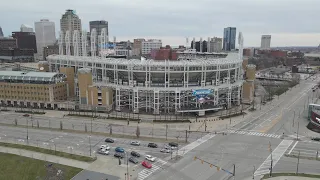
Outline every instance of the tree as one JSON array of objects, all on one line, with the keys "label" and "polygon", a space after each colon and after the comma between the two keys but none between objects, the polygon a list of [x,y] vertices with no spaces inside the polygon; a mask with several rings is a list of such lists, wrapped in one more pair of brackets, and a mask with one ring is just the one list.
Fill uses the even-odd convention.
[{"label": "tree", "polygon": [[139,126],[137,126],[136,133],[137,138],[141,137],[140,136],[140,130]]}]

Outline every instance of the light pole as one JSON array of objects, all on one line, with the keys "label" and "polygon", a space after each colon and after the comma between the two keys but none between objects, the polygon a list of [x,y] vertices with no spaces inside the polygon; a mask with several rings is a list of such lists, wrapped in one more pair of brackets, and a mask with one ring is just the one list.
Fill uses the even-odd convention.
[{"label": "light pole", "polygon": [[254,179],[255,167],[256,166],[253,166],[254,170],[253,171],[253,178],[251,179]]},{"label": "light pole", "polygon": [[90,158],[92,154],[91,143],[91,136],[88,136],[89,140],[90,152]]}]

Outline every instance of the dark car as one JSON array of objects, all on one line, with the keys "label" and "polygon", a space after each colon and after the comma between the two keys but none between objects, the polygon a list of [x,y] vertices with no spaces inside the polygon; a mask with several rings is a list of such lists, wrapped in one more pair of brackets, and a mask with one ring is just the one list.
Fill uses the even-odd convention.
[{"label": "dark car", "polygon": [[114,140],[110,138],[106,138],[105,141],[106,142],[110,143],[114,143]]},{"label": "dark car", "polygon": [[121,159],[124,158],[124,153],[118,153],[118,152],[114,154],[114,157],[121,158]]},{"label": "dark car", "polygon": [[155,148],[159,147],[158,146],[158,145],[154,143],[150,143],[149,142],[148,147]]},{"label": "dark car", "polygon": [[169,144],[168,142],[169,146],[174,147],[178,147],[178,143],[174,142],[170,142]]},{"label": "dark car", "polygon": [[310,140],[316,141],[320,141],[320,138],[316,137],[317,138],[313,138]]},{"label": "dark car", "polygon": [[131,155],[135,157],[140,157],[140,154],[138,152],[133,151],[132,150]]},{"label": "dark car", "polygon": [[129,161],[135,164],[139,163],[138,162],[138,160],[132,157],[131,158],[130,156]]}]

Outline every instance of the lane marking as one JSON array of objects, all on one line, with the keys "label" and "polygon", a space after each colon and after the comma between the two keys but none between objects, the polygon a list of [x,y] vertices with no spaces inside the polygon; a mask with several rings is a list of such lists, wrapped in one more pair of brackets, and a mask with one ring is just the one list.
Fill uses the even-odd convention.
[{"label": "lane marking", "polygon": [[298,143],[298,140],[293,146],[289,152],[288,154],[290,155],[293,150]]}]

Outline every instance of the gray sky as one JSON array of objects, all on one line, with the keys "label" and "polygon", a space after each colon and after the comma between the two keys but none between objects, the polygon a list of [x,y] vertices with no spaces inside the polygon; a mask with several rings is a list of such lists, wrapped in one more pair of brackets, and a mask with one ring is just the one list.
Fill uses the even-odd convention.
[{"label": "gray sky", "polygon": [[215,36],[222,37],[224,27],[231,26],[237,27],[237,32],[243,32],[245,46],[260,46],[260,39],[262,34],[271,34],[272,38],[271,42],[272,46],[292,46],[296,45],[307,46],[317,46],[320,42],[320,24],[318,20],[318,14],[320,7],[320,0],[41,0],[12,0],[10,1],[2,1],[0,7],[0,24],[6,36],[19,29],[21,24],[25,24],[33,26],[35,21],[45,18],[55,22],[56,24],[57,35],[60,27],[59,20],[66,9],[74,9],[82,20],[82,28],[89,30],[89,20],[107,20],[109,23],[109,30],[110,36],[116,36],[118,40],[126,40],[136,38],[159,38],[163,40],[164,44],[169,44],[174,45],[185,44],[185,37],[193,37],[206,39]]}]

